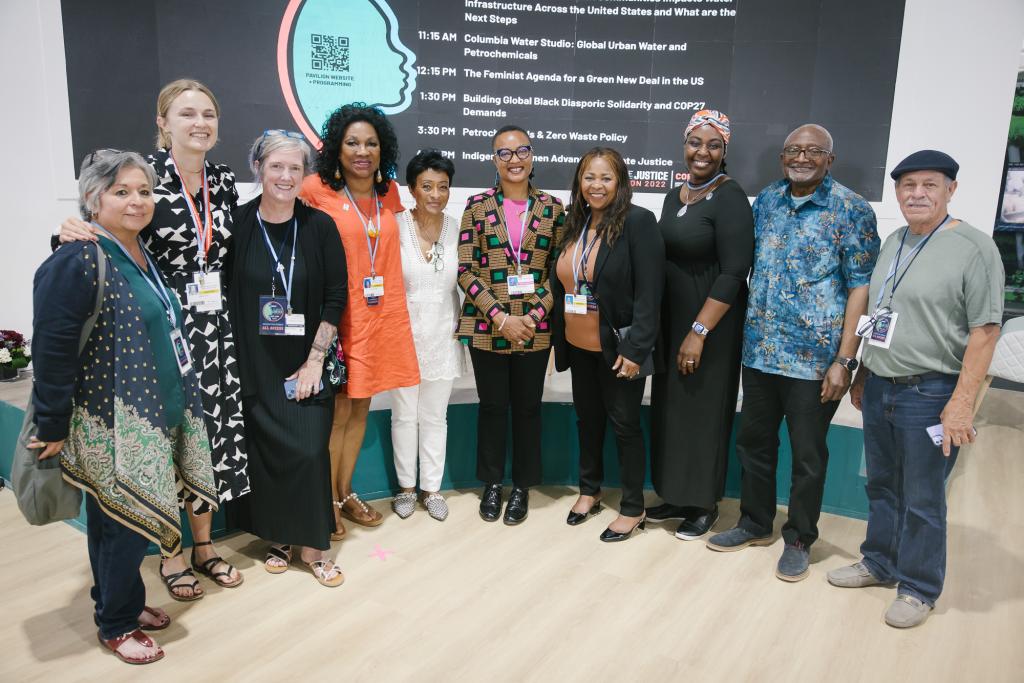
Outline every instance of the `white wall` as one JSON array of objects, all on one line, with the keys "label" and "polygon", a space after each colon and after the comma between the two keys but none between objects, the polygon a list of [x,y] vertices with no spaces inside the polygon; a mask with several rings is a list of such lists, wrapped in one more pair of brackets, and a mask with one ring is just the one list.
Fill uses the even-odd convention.
[{"label": "white wall", "polygon": [[[887,163],[888,170],[910,152],[923,148],[941,148],[961,163],[960,186],[951,208],[955,215],[989,232],[995,217],[1010,110],[1024,33],[1024,2],[1017,0],[907,0]],[[48,253],[48,234],[64,217],[76,214],[68,101],[59,0],[1,0],[0,5],[0,62],[6,65],[3,82],[6,105],[0,109],[0,130],[4,131],[4,158],[0,166],[0,196],[5,212],[0,229],[0,327],[30,332],[32,274]],[[875,208],[883,235],[897,228],[902,222],[890,183]],[[477,189],[453,191],[450,211],[457,214],[466,197]],[[641,202],[658,213],[661,199],[652,195]]]}]

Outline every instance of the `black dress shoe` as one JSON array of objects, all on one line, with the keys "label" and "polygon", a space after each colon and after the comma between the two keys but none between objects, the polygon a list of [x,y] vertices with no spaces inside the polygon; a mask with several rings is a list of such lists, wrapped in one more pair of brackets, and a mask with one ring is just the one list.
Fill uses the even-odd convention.
[{"label": "black dress shoe", "polygon": [[501,512],[502,496],[502,488],[500,484],[489,484],[484,487],[479,508],[479,514],[485,521],[492,522],[497,520]]},{"label": "black dress shoe", "polygon": [[600,535],[600,540],[606,542],[619,542],[627,539],[636,531],[645,529],[646,519],[644,516],[632,529],[626,532],[617,532],[607,527]]},{"label": "black dress shoe", "polygon": [[695,540],[708,533],[718,520],[719,516],[717,505],[712,510],[700,510],[697,515],[688,517],[682,521],[675,534],[676,537],[682,540]]},{"label": "black dress shoe", "polygon": [[602,510],[601,501],[596,501],[588,511],[584,512],[577,512],[570,510],[565,523],[572,526],[578,525],[587,520],[589,516],[592,516],[597,514]]},{"label": "black dress shoe", "polygon": [[663,503],[659,505],[645,509],[646,520],[655,523],[669,521],[683,521],[688,517],[687,513],[690,509],[680,506],[673,505],[668,503]]},{"label": "black dress shoe", "polygon": [[528,514],[528,488],[513,487],[505,511],[503,519],[504,524],[509,525],[516,525],[525,520]]}]

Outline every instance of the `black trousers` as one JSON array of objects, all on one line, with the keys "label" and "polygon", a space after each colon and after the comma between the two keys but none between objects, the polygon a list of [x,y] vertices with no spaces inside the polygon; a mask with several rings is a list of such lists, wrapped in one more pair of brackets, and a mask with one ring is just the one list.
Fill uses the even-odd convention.
[{"label": "black trousers", "polygon": [[540,484],[542,480],[541,435],[541,404],[549,351],[515,352],[508,354],[480,350],[471,347],[470,351],[479,401],[477,448],[477,477],[486,484],[497,484],[503,482],[507,447],[508,415],[511,407],[513,440],[512,481],[515,486],[526,488]]},{"label": "black trousers", "polygon": [[138,628],[138,619],[145,605],[145,587],[139,570],[149,544],[145,537],[104,514],[92,495],[86,493],[86,498],[88,549],[94,584],[91,590],[91,596],[95,604],[95,620],[104,639],[113,639]]},{"label": "black trousers", "polygon": [[782,419],[786,419],[792,454],[792,473],[788,519],[781,532],[787,544],[798,542],[808,547],[818,538],[817,524],[820,513],[828,459],[826,437],[830,423],[838,407],[839,401],[820,403],[821,380],[804,380],[766,373],[744,366],[742,370],[743,400],[740,429],[737,439],[737,452],[743,469],[740,526],[757,535],[771,535],[776,511],[776,475],[779,441],[778,434]]},{"label": "black trousers", "polygon": [[618,378],[601,353],[580,349],[570,344],[568,357],[571,371],[573,403],[576,411],[580,449],[580,493],[586,495],[595,495],[600,492],[604,476],[603,452],[607,423],[610,419],[616,438],[622,486],[621,515],[628,516],[641,516],[644,509],[643,489],[646,461],[646,453],[642,434],[640,414],[645,381]]}]

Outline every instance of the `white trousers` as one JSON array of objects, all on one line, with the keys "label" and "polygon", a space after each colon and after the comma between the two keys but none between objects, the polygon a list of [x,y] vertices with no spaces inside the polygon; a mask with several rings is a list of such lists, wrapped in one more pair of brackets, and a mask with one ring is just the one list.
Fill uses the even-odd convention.
[{"label": "white trousers", "polygon": [[392,390],[392,437],[395,465],[399,485],[404,488],[415,488],[418,462],[420,490],[434,492],[440,489],[444,469],[447,435],[447,407],[455,380],[426,380],[415,386]]}]

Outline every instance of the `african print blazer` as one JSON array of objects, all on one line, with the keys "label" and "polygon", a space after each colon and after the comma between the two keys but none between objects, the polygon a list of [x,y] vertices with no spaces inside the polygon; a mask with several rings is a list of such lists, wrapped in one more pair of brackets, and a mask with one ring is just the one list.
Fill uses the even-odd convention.
[{"label": "african print blazer", "polygon": [[552,307],[552,295],[549,285],[549,269],[553,264],[552,255],[565,219],[563,207],[560,200],[531,186],[530,190],[521,251],[521,275],[533,274],[536,292],[526,295],[508,295],[507,278],[518,273],[505,222],[502,191],[496,187],[469,198],[462,219],[458,245],[459,269],[459,284],[466,294],[456,337],[465,344],[481,350],[508,353],[512,351],[512,344],[502,336],[493,320],[501,313],[518,316],[529,315],[536,320],[535,337],[517,350],[530,351],[546,350],[550,347],[551,333],[548,315]]}]

